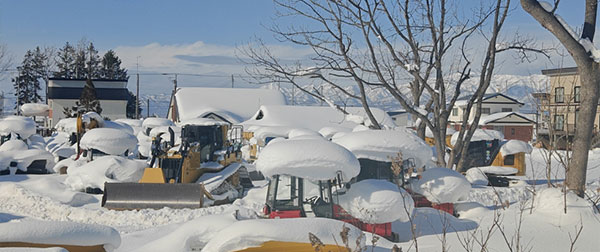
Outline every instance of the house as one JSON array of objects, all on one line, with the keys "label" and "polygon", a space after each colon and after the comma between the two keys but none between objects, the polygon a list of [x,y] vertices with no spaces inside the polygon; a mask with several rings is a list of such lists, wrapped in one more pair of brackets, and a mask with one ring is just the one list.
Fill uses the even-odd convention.
[{"label": "house", "polygon": [[[50,78],[48,84],[47,100],[50,108],[49,113],[49,126],[52,127],[61,119],[65,118],[64,108],[69,108],[75,106],[75,102],[79,100],[87,79],[72,79]],[[101,116],[113,120],[121,118],[126,118],[126,112],[127,102],[129,95],[127,88],[127,80],[112,80],[94,79],[93,82],[98,100],[102,109]]]},{"label": "house", "polygon": [[[527,142],[532,140],[535,121],[528,116],[518,112],[524,104],[509,96],[499,93],[485,94],[482,101],[481,115],[479,124],[480,128],[497,130],[504,134],[505,138],[509,140],[513,139]],[[449,117],[449,124],[456,130],[460,130],[462,122],[462,118],[466,110],[468,101],[471,97],[467,96],[458,99],[455,104]],[[472,121],[475,115],[475,108],[472,108],[467,121]]]},{"label": "house", "polygon": [[191,119],[200,118],[208,118],[233,124],[238,124],[252,117],[260,107],[262,105],[286,105],[285,96],[279,90],[269,89],[247,88],[214,88],[192,87],[180,87],[176,91],[171,100],[167,117],[175,122],[179,122]]},{"label": "house", "polygon": [[[281,126],[307,129],[317,132],[326,127],[335,128],[344,128],[350,131],[359,124],[358,120],[349,117],[345,115],[340,111],[328,106],[294,106],[262,105],[252,118],[242,123],[244,126]],[[385,112],[378,108],[370,108],[374,116],[378,121],[379,124],[392,128],[396,126],[390,116]],[[346,107],[346,111],[351,114],[360,117],[364,120],[368,120],[365,110],[361,107]]]},{"label": "house", "polygon": [[[548,69],[542,70],[542,74],[549,76],[549,83],[547,92],[533,94],[538,99],[539,109],[538,111],[540,123],[538,131],[538,138],[543,141],[549,141],[551,137],[555,140],[557,147],[561,149],[566,148],[567,143],[572,141],[574,136],[580,103],[580,85],[578,67],[567,67],[569,68]],[[600,110],[598,110],[595,118],[593,131],[595,136],[598,136],[599,114]],[[599,143],[594,139],[592,145]]]},{"label": "house", "polygon": [[397,126],[405,127],[409,127],[412,126],[412,118],[411,114],[406,111],[402,110],[397,110],[393,111],[388,111],[387,113],[392,119]]}]

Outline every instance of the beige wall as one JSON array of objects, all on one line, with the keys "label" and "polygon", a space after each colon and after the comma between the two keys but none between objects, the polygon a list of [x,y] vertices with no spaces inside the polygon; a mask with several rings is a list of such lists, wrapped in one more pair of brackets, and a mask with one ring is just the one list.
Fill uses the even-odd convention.
[{"label": "beige wall", "polygon": [[[542,106],[542,110],[550,113],[550,121],[554,124],[555,115],[563,115],[564,117],[565,125],[563,129],[566,130],[568,126],[570,131],[574,129],[575,121],[575,112],[579,107],[579,102],[575,102],[574,88],[580,86],[579,74],[575,73],[566,73],[568,74],[551,75],[549,79],[549,90],[550,95],[548,103]],[[564,102],[560,103],[556,103],[556,94],[557,88],[564,88]],[[597,113],[594,123],[594,128],[598,130],[599,120],[600,118]]]}]

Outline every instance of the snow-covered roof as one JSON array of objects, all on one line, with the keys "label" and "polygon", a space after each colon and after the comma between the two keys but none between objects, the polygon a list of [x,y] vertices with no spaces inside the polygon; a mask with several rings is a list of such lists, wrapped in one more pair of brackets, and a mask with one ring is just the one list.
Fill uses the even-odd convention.
[{"label": "snow-covered roof", "polygon": [[[504,139],[504,135],[501,132],[493,130],[483,129],[476,129],[471,139],[471,142],[480,141],[487,141],[496,140],[494,139],[500,140]],[[451,142],[452,145],[455,145],[458,139],[459,133],[461,132],[457,131],[452,135]]]},{"label": "snow-covered roof", "polygon": [[22,105],[21,105],[20,109],[23,115],[26,116],[48,116],[50,108],[47,104],[30,103],[26,103]]},{"label": "snow-covered roof", "polygon": [[531,145],[523,141],[517,140],[509,140],[501,146],[500,151],[500,152],[503,157],[508,155],[512,155],[518,153],[525,153],[529,154],[531,153],[533,149]]},{"label": "snow-covered roof", "polygon": [[297,140],[284,140],[269,143],[261,152],[260,156],[255,163],[257,170],[261,171],[265,176],[270,177],[274,175],[286,175],[299,177],[314,180],[324,180],[333,179],[337,176],[338,172],[342,172],[342,180],[348,181],[359,174],[360,170],[360,165],[355,156],[351,152],[339,145],[322,139],[301,139]]},{"label": "snow-covered roof", "polygon": [[531,122],[529,123],[534,123],[534,121],[526,115],[518,112],[498,112],[500,113],[496,113],[488,115],[483,116],[480,118],[479,125],[484,125],[495,122],[498,120],[509,117],[515,116],[521,118],[521,120],[525,120]]},{"label": "snow-covered roof", "polygon": [[[486,103],[486,101],[491,99],[496,98],[502,99],[517,104],[524,105],[524,103],[520,102],[517,100],[511,97],[501,93],[487,93],[489,94],[484,94],[482,101],[482,103]],[[467,106],[469,99],[473,96],[469,95],[468,95],[458,98],[455,103],[455,106]]]},{"label": "snow-covered roof", "polygon": [[395,157],[401,151],[403,159],[414,158],[415,164],[418,168],[424,166],[433,156],[431,148],[421,139],[408,130],[400,129],[396,130],[374,130],[360,131],[347,133],[340,137],[335,137],[332,141],[344,147],[352,152],[359,158],[363,158],[385,162],[390,162],[391,158]]},{"label": "snow-covered roof", "polygon": [[[426,128],[425,132],[425,136],[429,138],[434,138],[434,137],[433,133],[429,127],[424,127]],[[447,128],[446,131],[446,135],[453,135],[456,131],[455,129],[451,128]]]},{"label": "snow-covered roof", "polygon": [[0,120],[0,134],[4,135],[7,134],[14,133],[19,134],[20,137],[24,139],[28,138],[32,135],[36,133],[36,125],[33,119],[27,117],[17,116],[10,116]]},{"label": "snow-covered roof", "polygon": [[372,224],[392,222],[398,220],[404,222],[409,221],[410,216],[414,207],[414,203],[410,194],[400,188],[395,184],[384,180],[368,179],[353,184],[349,190],[344,194],[339,196],[339,205],[352,216],[366,223],[372,223]]},{"label": "snow-covered roof", "polygon": [[[263,105],[250,119],[242,123],[245,126],[257,125],[266,126],[284,126],[302,128],[318,131],[325,127],[343,127],[351,129],[363,122],[370,122],[367,117],[366,113],[362,107],[349,107],[345,110],[352,115],[345,115],[341,112],[329,106],[289,106]],[[393,120],[386,112],[378,108],[370,108],[373,114],[380,124],[391,128],[395,127]]]},{"label": "snow-covered roof", "polygon": [[80,147],[84,149],[96,149],[110,155],[123,155],[126,150],[130,152],[134,150],[137,144],[137,138],[131,134],[125,131],[109,128],[95,128],[85,133],[81,139]]},{"label": "snow-covered roof", "polygon": [[177,119],[180,121],[195,118],[203,117],[211,113],[218,115],[235,124],[239,123],[248,119],[254,115],[261,105],[284,105],[286,104],[284,95],[277,90],[271,89],[237,88],[211,88],[189,87],[177,88],[175,95],[175,100],[177,108]]}]

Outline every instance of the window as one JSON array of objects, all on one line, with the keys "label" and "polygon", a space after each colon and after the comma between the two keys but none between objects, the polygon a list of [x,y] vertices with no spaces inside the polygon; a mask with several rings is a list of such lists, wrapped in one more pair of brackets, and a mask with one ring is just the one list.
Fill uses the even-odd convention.
[{"label": "window", "polygon": [[515,128],[511,128],[511,135],[513,135],[514,137],[515,133]]},{"label": "window", "polygon": [[575,119],[574,117],[575,121],[575,127],[577,125],[577,121],[579,116],[579,110],[577,110],[579,109],[575,110]]},{"label": "window", "polygon": [[558,87],[556,88],[555,89],[555,102],[558,103],[563,103],[564,101],[564,87]]},{"label": "window", "polygon": [[512,112],[512,108],[502,108],[502,112]]},{"label": "window", "polygon": [[555,115],[554,118],[554,122],[555,130],[562,131],[564,127],[564,115]]},{"label": "window", "polygon": [[482,108],[481,111],[482,114],[490,114],[490,108]]},{"label": "window", "polygon": [[513,155],[508,155],[504,157],[504,165],[514,165],[515,161],[515,156]]},{"label": "window", "polygon": [[576,86],[575,88],[574,86],[574,102],[580,102],[580,88],[581,88],[580,86]]},{"label": "window", "polygon": [[458,116],[458,108],[453,108],[452,111],[452,116]]}]

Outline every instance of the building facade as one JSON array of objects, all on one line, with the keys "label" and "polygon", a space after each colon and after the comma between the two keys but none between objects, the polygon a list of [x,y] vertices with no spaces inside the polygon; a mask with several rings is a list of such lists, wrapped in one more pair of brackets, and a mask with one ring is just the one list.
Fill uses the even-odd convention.
[{"label": "building facade", "polygon": [[[539,110],[538,137],[547,141],[551,140],[555,141],[558,148],[564,149],[567,143],[572,141],[575,132],[577,119],[581,100],[581,86],[577,67],[568,67],[570,68],[547,69],[541,72],[550,78],[545,92],[533,94],[539,105]],[[599,109],[594,120],[594,135],[597,135],[600,116],[598,117]]]},{"label": "building facade", "polygon": [[[65,108],[71,107],[75,106],[75,102],[79,100],[86,82],[86,79],[68,79],[50,78],[48,84],[48,89],[47,98],[50,109],[49,114],[49,124],[52,128],[61,119],[66,117],[63,112]],[[101,116],[113,120],[122,118],[126,118],[126,112],[127,102],[129,95],[127,88],[127,80],[92,80],[96,91],[96,95],[100,103],[102,110]]]}]

